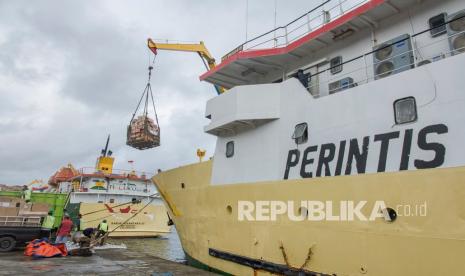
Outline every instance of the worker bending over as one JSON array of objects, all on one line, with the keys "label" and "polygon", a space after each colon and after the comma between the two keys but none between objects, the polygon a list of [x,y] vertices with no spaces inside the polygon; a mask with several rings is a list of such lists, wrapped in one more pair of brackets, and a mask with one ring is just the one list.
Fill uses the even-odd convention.
[{"label": "worker bending over", "polygon": [[82,233],[85,237],[92,238],[97,232],[97,228],[94,228],[90,227],[85,229],[82,231]]}]

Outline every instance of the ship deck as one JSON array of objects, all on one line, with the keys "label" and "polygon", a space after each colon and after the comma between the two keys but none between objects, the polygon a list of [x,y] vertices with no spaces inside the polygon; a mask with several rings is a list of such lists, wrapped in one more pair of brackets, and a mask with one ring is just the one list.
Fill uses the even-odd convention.
[{"label": "ship deck", "polygon": [[[339,38],[343,37],[348,30],[357,32],[378,26],[379,22],[422,1],[416,0],[357,0],[355,4],[351,1],[344,0],[340,1],[328,0],[319,6],[287,24],[253,38],[238,46],[223,57],[220,64],[213,69],[206,72],[200,76],[200,80],[208,82],[229,89],[239,85],[246,85],[268,83],[272,82],[267,78],[270,72],[283,72],[293,67],[302,60],[327,47]],[[326,11],[330,17],[330,22],[324,22],[322,9]]]}]

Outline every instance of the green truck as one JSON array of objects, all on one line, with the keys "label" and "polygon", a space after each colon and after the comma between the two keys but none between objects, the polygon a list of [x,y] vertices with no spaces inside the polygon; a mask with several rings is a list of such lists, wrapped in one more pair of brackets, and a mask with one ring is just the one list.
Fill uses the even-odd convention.
[{"label": "green truck", "polygon": [[[68,193],[55,193],[37,192],[33,192],[31,198],[31,203],[46,203],[49,205],[50,209],[53,213],[55,218],[55,223],[54,227],[58,227],[62,221],[64,210],[65,209],[69,199]],[[0,197],[4,196],[7,197],[14,197],[21,198],[21,191],[0,191]]]},{"label": "green truck", "polygon": [[[32,207],[31,211],[28,215],[21,215],[21,210],[18,215],[18,210],[20,208],[21,201],[3,201],[3,204],[8,204],[8,206],[0,206],[0,252],[6,252],[10,251],[15,247],[37,238],[48,237],[49,233],[48,231],[44,231],[41,226],[43,217],[47,212],[47,208],[54,213],[55,220],[54,227],[58,227],[60,225],[66,205],[68,201],[68,194],[46,193],[32,193],[31,200],[31,207],[39,205],[42,210],[38,213],[43,215],[34,215]],[[0,191],[0,197],[5,197],[2,199],[13,198],[21,198],[21,192],[7,191]],[[9,206],[13,203],[18,206]]]}]

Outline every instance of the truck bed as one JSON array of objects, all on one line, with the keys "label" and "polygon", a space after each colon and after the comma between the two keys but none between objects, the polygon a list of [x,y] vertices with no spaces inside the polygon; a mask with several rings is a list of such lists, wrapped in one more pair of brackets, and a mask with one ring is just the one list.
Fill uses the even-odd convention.
[{"label": "truck bed", "polygon": [[24,244],[26,242],[31,241],[35,239],[44,237],[48,236],[48,232],[41,227],[41,221],[42,217],[32,217],[10,216],[0,216],[0,252],[4,252],[12,250],[15,246]]}]

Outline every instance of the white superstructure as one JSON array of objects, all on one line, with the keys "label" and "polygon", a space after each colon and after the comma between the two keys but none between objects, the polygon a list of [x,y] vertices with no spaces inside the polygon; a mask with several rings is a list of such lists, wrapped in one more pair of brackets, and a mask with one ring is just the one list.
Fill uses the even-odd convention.
[{"label": "white superstructure", "polygon": [[[357,174],[441,167],[452,167],[464,164],[465,151],[461,145],[461,137],[465,137],[462,123],[465,118],[463,108],[465,80],[463,71],[465,44],[465,3],[459,0],[439,1],[429,0],[417,5],[412,1],[365,1],[334,20],[342,19],[363,5],[371,4],[371,9],[358,17],[348,18],[318,39],[304,42],[285,53],[292,43],[286,44],[279,55],[269,54],[270,49],[250,49],[249,53],[255,57],[234,59],[206,77],[207,81],[225,85],[226,81],[213,81],[229,73],[235,73],[242,66],[242,78],[249,86],[237,81],[228,92],[212,99],[207,103],[206,116],[212,120],[205,131],[218,137],[213,166],[212,185],[313,177]],[[295,73],[300,69],[306,79],[303,83]],[[297,141],[294,136],[301,134],[306,136],[305,141]],[[234,152],[231,157],[226,154],[228,143]],[[267,64],[275,69],[259,73]],[[436,23],[442,15],[443,23]],[[277,65],[279,60],[288,62]],[[383,20],[373,20],[377,16]]]}]

